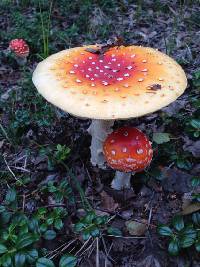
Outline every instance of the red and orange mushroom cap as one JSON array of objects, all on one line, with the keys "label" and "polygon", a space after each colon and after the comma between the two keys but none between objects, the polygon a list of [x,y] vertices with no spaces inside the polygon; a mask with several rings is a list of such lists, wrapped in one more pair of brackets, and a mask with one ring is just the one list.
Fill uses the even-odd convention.
[{"label": "red and orange mushroom cap", "polygon": [[14,40],[10,41],[9,46],[10,50],[14,52],[16,55],[16,56],[20,57],[25,58],[29,55],[29,47],[27,43],[22,39],[12,39]]},{"label": "red and orange mushroom cap", "polygon": [[65,111],[77,116],[95,119],[122,119],[141,116],[148,113],[155,111],[167,105],[173,101],[184,92],[187,82],[185,74],[181,67],[172,59],[164,54],[151,48],[136,46],[116,46],[109,49],[103,55],[92,53],[91,50],[99,49],[99,46],[91,46],[79,47],[65,50],[51,56],[39,63],[33,75],[33,81],[38,90],[47,100]]},{"label": "red and orange mushroom cap", "polygon": [[144,170],[150,163],[152,159],[153,153],[152,146],[151,148],[151,143],[145,134],[136,128],[128,127],[123,127],[111,133],[106,139],[104,143],[103,149],[106,160],[109,166],[110,166],[114,169],[125,172],[138,172]]}]

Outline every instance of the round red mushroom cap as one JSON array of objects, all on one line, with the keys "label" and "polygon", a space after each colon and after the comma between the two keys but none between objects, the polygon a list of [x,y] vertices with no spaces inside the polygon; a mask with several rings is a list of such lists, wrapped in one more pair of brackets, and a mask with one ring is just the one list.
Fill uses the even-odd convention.
[{"label": "round red mushroom cap", "polygon": [[114,169],[125,172],[139,172],[145,169],[150,163],[152,159],[153,153],[151,143],[147,137],[143,132],[136,128],[130,127],[122,127],[108,135],[104,143],[103,148],[104,154],[108,165]]},{"label": "round red mushroom cap", "polygon": [[12,39],[14,40],[10,41],[9,46],[10,50],[14,52],[16,56],[20,57],[25,58],[29,55],[29,47],[27,43],[22,39]]}]

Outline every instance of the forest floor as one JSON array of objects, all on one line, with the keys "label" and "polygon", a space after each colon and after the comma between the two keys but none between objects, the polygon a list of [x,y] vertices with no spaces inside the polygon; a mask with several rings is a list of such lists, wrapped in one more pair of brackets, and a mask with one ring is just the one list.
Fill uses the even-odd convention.
[{"label": "forest floor", "polygon": [[[106,0],[54,1],[49,21],[50,2],[35,0],[8,1],[2,0],[0,4],[0,148],[0,266],[51,266],[74,266],[165,267],[200,266],[200,161],[200,44],[200,1],[154,1],[148,0],[140,1]],[[32,82],[32,73],[38,63],[46,56],[68,48],[88,44],[101,43],[120,35],[127,42],[132,44],[153,47],[173,57],[185,70],[188,80],[188,87],[184,94],[169,106],[150,115],[135,119],[115,122],[114,128],[124,125],[135,126],[144,131],[153,142],[154,156],[152,164],[146,171],[136,174],[131,182],[134,190],[130,189],[119,191],[111,190],[110,185],[115,172],[111,169],[101,170],[91,165],[89,148],[91,139],[87,131],[91,120],[82,120],[65,113],[45,101],[38,93]],[[15,57],[8,49],[10,39],[23,38],[29,44],[30,54],[26,65],[22,67],[17,64]],[[47,38],[44,43],[44,34]]]}]

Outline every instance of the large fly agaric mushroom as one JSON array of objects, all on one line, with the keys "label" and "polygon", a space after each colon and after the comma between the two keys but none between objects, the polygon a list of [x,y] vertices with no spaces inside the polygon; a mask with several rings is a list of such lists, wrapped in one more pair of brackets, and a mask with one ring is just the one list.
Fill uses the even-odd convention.
[{"label": "large fly agaric mushroom", "polygon": [[33,81],[39,92],[50,102],[67,112],[78,117],[93,119],[88,132],[92,135],[91,152],[91,161],[93,165],[97,165],[103,168],[105,160],[102,149],[102,144],[113,126],[114,120],[138,117],[155,111],[171,103],[184,92],[187,82],[185,74],[181,67],[172,59],[166,55],[154,49],[140,46],[133,46],[113,45],[107,46],[93,45],[68,49],[55,54],[51,56],[39,63],[33,75]]},{"label": "large fly agaric mushroom", "polygon": [[20,65],[24,65],[26,63],[28,55],[29,55],[29,47],[27,43],[22,39],[12,39],[14,40],[10,41],[9,45],[9,49],[15,54],[17,62]]},{"label": "large fly agaric mushroom", "polygon": [[151,148],[151,143],[148,139],[146,135],[136,128],[128,127],[123,127],[109,134],[104,143],[103,148],[105,158],[109,166],[110,166],[117,171],[111,185],[113,188],[119,190],[125,188],[130,188],[130,181],[131,175],[137,172],[143,171],[150,163],[152,159],[153,153],[152,146]]}]

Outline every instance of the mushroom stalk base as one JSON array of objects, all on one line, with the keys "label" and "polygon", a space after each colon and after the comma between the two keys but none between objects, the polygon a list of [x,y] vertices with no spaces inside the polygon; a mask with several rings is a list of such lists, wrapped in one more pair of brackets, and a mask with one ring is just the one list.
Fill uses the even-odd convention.
[{"label": "mushroom stalk base", "polygon": [[18,65],[23,66],[27,63],[27,58],[25,57],[16,57],[16,62],[17,60]]},{"label": "mushroom stalk base", "polygon": [[125,172],[116,171],[115,176],[111,184],[111,186],[112,188],[117,190],[121,190],[125,188],[130,188],[130,183],[131,175],[134,173],[128,172],[129,173]]},{"label": "mushroom stalk base", "polygon": [[92,137],[90,149],[91,153],[91,162],[93,166],[97,166],[102,169],[105,169],[105,159],[103,153],[103,143],[105,140],[108,134],[112,132],[112,130],[111,128],[114,124],[114,120],[97,120],[93,119],[91,124],[89,128],[88,127],[88,131]]}]

